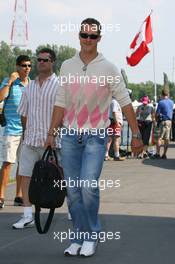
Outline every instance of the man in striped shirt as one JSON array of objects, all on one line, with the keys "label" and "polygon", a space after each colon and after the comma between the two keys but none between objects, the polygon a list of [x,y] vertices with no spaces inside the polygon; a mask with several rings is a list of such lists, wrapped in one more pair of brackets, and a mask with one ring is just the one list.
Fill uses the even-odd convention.
[{"label": "man in striped shirt", "polygon": [[32,215],[32,207],[29,201],[28,195],[28,191],[33,168],[36,161],[42,158],[45,148],[44,150],[45,141],[46,141],[49,129],[56,96],[56,92],[58,88],[58,78],[53,71],[53,66],[56,59],[56,56],[53,50],[47,48],[43,48],[38,52],[37,59],[37,64],[38,76],[35,80],[31,81],[29,85],[23,94],[21,101],[18,108],[18,112],[22,117],[22,122],[24,130],[24,140],[22,145],[20,158],[19,165],[19,173],[22,177],[22,190],[24,205],[24,214],[22,218],[16,223],[13,226],[14,229],[21,229],[27,227],[32,227],[34,223]]},{"label": "man in striped shirt", "polygon": [[[18,156],[18,152],[21,137],[22,133],[22,128],[20,116],[17,112],[17,108],[21,99],[22,93],[25,89],[25,86],[30,82],[28,77],[30,70],[31,66],[31,62],[29,57],[25,55],[19,55],[16,60],[16,72],[13,72],[9,78],[5,78],[2,83],[0,89],[0,101],[4,101],[4,113],[6,121],[6,125],[4,129],[3,137],[2,156],[2,162],[3,162],[1,171],[0,180],[0,209],[4,208],[4,199],[6,187],[8,180],[11,168],[16,159],[16,155]],[[22,205],[21,190],[21,177],[18,176],[18,170],[17,168],[16,179],[17,182],[16,187],[16,196],[14,201],[14,205]]]}]

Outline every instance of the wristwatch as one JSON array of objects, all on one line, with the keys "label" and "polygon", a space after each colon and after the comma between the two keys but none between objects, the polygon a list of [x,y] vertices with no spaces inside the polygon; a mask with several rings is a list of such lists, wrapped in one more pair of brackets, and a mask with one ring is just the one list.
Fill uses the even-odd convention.
[{"label": "wristwatch", "polygon": [[133,133],[132,136],[132,138],[139,139],[139,140],[142,139],[141,133],[139,132],[135,133]]}]

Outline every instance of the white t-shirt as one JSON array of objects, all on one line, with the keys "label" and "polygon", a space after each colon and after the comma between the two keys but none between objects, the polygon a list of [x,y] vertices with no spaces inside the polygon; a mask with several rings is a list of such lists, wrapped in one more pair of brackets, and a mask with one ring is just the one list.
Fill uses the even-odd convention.
[{"label": "white t-shirt", "polygon": [[119,104],[116,99],[113,98],[111,103],[110,105],[109,118],[113,119],[114,117],[113,118],[113,113],[115,112],[117,116],[117,121],[121,124],[123,124],[123,116],[121,108]]}]

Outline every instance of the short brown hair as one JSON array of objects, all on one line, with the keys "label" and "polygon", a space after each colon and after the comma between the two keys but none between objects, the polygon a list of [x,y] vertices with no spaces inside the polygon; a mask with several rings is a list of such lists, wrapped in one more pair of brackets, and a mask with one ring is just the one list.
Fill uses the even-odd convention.
[{"label": "short brown hair", "polygon": [[31,61],[30,57],[26,55],[19,55],[16,60],[16,65],[20,66],[22,62],[25,62],[28,61],[26,62]]},{"label": "short brown hair", "polygon": [[54,51],[55,50],[53,50],[49,48],[46,47],[41,49],[37,52],[37,56],[41,53],[49,53],[52,63],[53,62],[57,61],[56,60],[56,55]]},{"label": "short brown hair", "polygon": [[100,22],[93,18],[88,18],[84,19],[81,23],[81,30],[84,29],[82,28],[86,26],[84,25],[92,25],[93,26],[95,30],[93,31],[97,31],[100,36],[102,27],[100,23]]}]

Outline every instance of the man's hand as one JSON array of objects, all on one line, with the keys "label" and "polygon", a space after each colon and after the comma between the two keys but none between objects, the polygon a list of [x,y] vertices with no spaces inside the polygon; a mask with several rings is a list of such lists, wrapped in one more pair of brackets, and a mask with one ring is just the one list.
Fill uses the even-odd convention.
[{"label": "man's hand", "polygon": [[19,78],[19,76],[18,72],[13,72],[10,77],[9,82],[12,83],[18,78]]},{"label": "man's hand", "polygon": [[55,148],[56,144],[55,143],[55,137],[52,135],[48,135],[47,140],[46,138],[45,146],[43,147],[48,148],[46,147],[51,146],[51,148]]},{"label": "man's hand", "polygon": [[0,101],[2,101],[8,96],[10,88],[13,83],[19,76],[20,75],[16,72],[13,72],[10,77],[8,81],[0,91]]},{"label": "man's hand", "polygon": [[138,155],[138,154],[142,153],[143,149],[143,143],[141,139],[133,138],[132,137],[131,145],[131,149],[134,155]]}]

